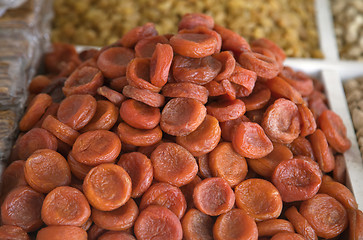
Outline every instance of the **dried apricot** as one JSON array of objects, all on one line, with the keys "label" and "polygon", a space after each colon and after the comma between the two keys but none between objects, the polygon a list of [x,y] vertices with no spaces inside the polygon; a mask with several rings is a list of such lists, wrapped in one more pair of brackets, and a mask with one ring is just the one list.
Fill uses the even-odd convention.
[{"label": "dried apricot", "polygon": [[193,195],[194,203],[197,209],[206,214],[212,216],[217,216],[221,214],[229,212],[233,207],[235,200],[235,196],[233,191],[229,185],[227,181],[222,178],[215,177],[205,179],[201,182],[196,185]]},{"label": "dried apricot", "polygon": [[281,143],[290,143],[298,137],[300,133],[300,119],[299,115],[298,108],[294,103],[286,99],[281,98],[276,100],[273,104],[268,107],[263,117],[261,125],[265,132],[268,137],[273,141]]},{"label": "dried apricot", "polygon": [[45,198],[42,207],[41,213],[42,219],[46,225],[58,225],[81,226],[87,222],[91,214],[91,210],[88,202],[86,198],[81,191],[78,190],[78,189],[66,186],[61,186],[63,187],[58,187],[49,192]]},{"label": "dried apricot", "polygon": [[236,203],[237,207],[243,210],[256,221],[262,221],[279,217],[281,213],[282,209],[282,199],[279,192],[275,186],[270,182],[266,180],[262,179],[255,178],[251,178],[241,182],[237,185],[235,189],[236,199]]},{"label": "dried apricot", "polygon": [[279,191],[284,202],[288,202],[299,201],[309,199],[315,195],[318,191],[321,185],[322,179],[322,175],[318,165],[312,159],[302,158],[298,156],[292,159],[282,161],[275,169],[272,175],[272,182],[276,187]]},{"label": "dried apricot", "polygon": [[201,125],[204,120],[206,116],[207,111],[204,105],[200,102],[194,99],[186,98],[174,98],[167,103],[164,108],[161,115],[160,128],[166,133],[175,136],[184,136],[189,134],[195,130]]},{"label": "dried apricot", "polygon": [[255,221],[251,217],[246,214],[246,212],[240,209],[233,209],[228,212],[223,214],[218,217],[213,227],[213,233],[214,239],[219,240],[245,239],[252,240],[258,240],[258,230]]},{"label": "dried apricot", "polygon": [[181,146],[177,144],[173,143],[162,143],[153,151],[150,158],[152,162],[154,169],[154,178],[158,181],[162,182],[166,182],[179,187],[184,185],[190,182],[196,175],[198,171],[198,167],[196,161],[191,153]]},{"label": "dried apricot", "polygon": [[69,185],[71,181],[71,172],[68,164],[66,160],[62,155],[57,152],[53,150],[47,149],[41,149],[36,151],[26,160],[24,168],[24,172],[26,180],[31,187],[37,191],[44,193],[48,193],[56,187]]},{"label": "dried apricot", "polygon": [[221,131],[218,120],[214,117],[207,115],[203,122],[199,126],[196,130],[189,134],[185,136],[176,136],[176,142],[185,148],[194,156],[200,156],[208,153],[212,151],[216,147],[220,140],[221,135]]},{"label": "dried apricot", "polygon": [[141,211],[139,216],[136,221],[134,227],[134,232],[137,239],[151,240],[154,239],[169,239],[182,240],[183,232],[181,224],[179,220],[175,214],[171,211],[165,207],[161,206],[154,205],[150,205],[145,209]]},{"label": "dried apricot", "polygon": [[126,203],[130,199],[132,187],[131,179],[127,172],[121,167],[115,164],[106,163],[97,166],[92,169],[87,175],[84,180],[83,185],[83,189],[84,193],[88,200],[91,205],[95,208],[102,211],[111,211],[116,209],[120,207]]},{"label": "dried apricot", "polygon": [[80,135],[75,142],[72,148],[72,153],[75,160],[81,163],[93,166],[103,163],[107,163],[114,162],[118,156],[121,150],[121,141],[115,133],[109,131],[103,130],[96,130],[92,131],[89,131]]}]

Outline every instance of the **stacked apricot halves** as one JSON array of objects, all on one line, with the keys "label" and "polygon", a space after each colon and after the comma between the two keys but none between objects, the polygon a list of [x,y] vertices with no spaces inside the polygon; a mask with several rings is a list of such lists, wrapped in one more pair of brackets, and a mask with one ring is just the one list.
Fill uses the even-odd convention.
[{"label": "stacked apricot halves", "polygon": [[239,35],[221,26],[216,25],[211,17],[200,14],[187,14],[179,23],[179,32],[174,35],[158,35],[152,23],[131,30],[116,43],[99,50],[86,50],[77,55],[74,46],[58,43],[53,45],[53,51],[45,56],[46,75],[36,76],[30,84],[31,101],[19,125],[21,132],[12,152],[11,161],[2,178],[2,194],[0,239],[26,239],[35,234],[37,239],[166,239],[171,240],[206,239],[310,239],[343,237],[353,239],[363,239],[363,216],[351,192],[344,186],[345,172],[343,153],[351,147],[341,117],[328,109],[321,84],[302,73],[283,66],[285,54],[276,44],[266,39],[259,39],[249,44]]}]

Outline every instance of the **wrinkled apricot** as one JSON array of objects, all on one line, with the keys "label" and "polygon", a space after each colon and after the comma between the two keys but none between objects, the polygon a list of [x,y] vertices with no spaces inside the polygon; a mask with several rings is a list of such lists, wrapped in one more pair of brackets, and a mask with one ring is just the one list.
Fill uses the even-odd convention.
[{"label": "wrinkled apricot", "polygon": [[24,231],[29,232],[35,231],[40,228],[43,224],[41,217],[41,210],[44,198],[43,194],[40,193],[27,186],[21,186],[12,190],[6,197],[4,201],[1,206],[1,216],[2,224],[9,225],[13,225],[21,227]]},{"label": "wrinkled apricot", "polygon": [[256,159],[247,159],[248,165],[248,167],[258,174],[264,177],[269,178],[272,176],[274,170],[281,161],[292,159],[293,157],[293,153],[286,146],[282,144],[274,143],[273,146],[273,151],[264,157]]},{"label": "wrinkled apricot", "polygon": [[43,93],[39,93],[41,94],[36,95],[27,108],[26,111],[23,116],[19,123],[19,130],[22,131],[27,131],[31,129],[40,119],[45,112],[47,107],[49,107],[52,103],[52,99],[50,95]]},{"label": "wrinkled apricot", "polygon": [[176,82],[188,82],[203,85],[213,80],[218,74],[222,68],[222,64],[217,60],[211,56],[200,58],[189,58],[178,55],[174,57],[172,68],[173,76]]},{"label": "wrinkled apricot", "polygon": [[36,240],[46,240],[50,239],[55,240],[65,240],[63,239],[72,240],[87,240],[87,235],[86,231],[79,227],[73,226],[48,226],[46,227],[41,229],[37,234]]},{"label": "wrinkled apricot", "polygon": [[292,206],[285,211],[285,215],[286,217],[291,223],[294,227],[297,233],[301,234],[304,237],[309,240],[317,240],[318,238],[314,230],[305,217],[301,215],[295,206]]},{"label": "wrinkled apricot", "polygon": [[156,205],[163,206],[167,208],[171,211],[180,219],[182,218],[187,208],[187,204],[184,196],[180,189],[167,183],[156,183],[151,186],[143,195],[140,204],[140,210],[144,209],[151,205]]},{"label": "wrinkled apricot", "polygon": [[87,125],[82,128],[81,131],[83,132],[95,130],[109,130],[113,127],[117,120],[118,116],[118,109],[114,104],[109,101],[105,100],[100,100],[98,101],[97,102],[96,111],[94,115]]},{"label": "wrinkled apricot", "polygon": [[229,78],[234,70],[235,69],[236,61],[233,56],[229,51],[222,51],[224,52],[216,53],[215,54],[211,56],[216,59],[222,63],[222,68],[218,74],[214,79],[216,81],[220,81]]},{"label": "wrinkled apricot", "polygon": [[128,99],[122,103],[120,110],[120,115],[123,120],[128,124],[133,127],[140,129],[153,129],[159,124],[161,116],[160,110],[158,108],[149,106],[141,102],[132,99]]},{"label": "wrinkled apricot", "polygon": [[196,185],[193,195],[194,203],[197,209],[206,214],[212,216],[217,216],[221,214],[226,213],[231,210],[234,204],[235,200],[235,196],[233,191],[229,185],[227,181],[222,178],[215,177],[205,179],[201,182]]},{"label": "wrinkled apricot", "polygon": [[311,159],[299,157],[298,156],[292,159],[282,161],[275,169],[272,175],[272,182],[276,187],[279,191],[284,202],[288,202],[299,201],[309,199],[315,195],[318,191],[321,185],[322,179],[321,180],[322,174],[318,165],[313,161]]},{"label": "wrinkled apricot", "polygon": [[330,110],[326,110],[321,113],[321,114],[318,119],[319,125],[321,129],[324,133],[328,142],[334,149],[335,150],[341,153],[343,153],[349,149],[351,145],[351,143],[347,136],[346,129],[346,128],[341,118],[337,114]]},{"label": "wrinkled apricot", "polygon": [[213,151],[209,153],[209,166],[214,177],[220,177],[226,180],[231,187],[233,187],[240,183],[246,176],[248,169],[246,161],[243,157],[236,152],[234,150],[231,143],[227,142],[221,142]]},{"label": "wrinkled apricot", "polygon": [[320,168],[323,172],[328,172],[332,171],[335,167],[335,160],[332,151],[329,146],[325,135],[320,129],[317,129],[313,134],[309,136],[309,139],[311,144],[315,159],[319,164]]},{"label": "wrinkled apricot", "polygon": [[357,209],[358,205],[352,193],[347,187],[340,183],[335,181],[330,181],[325,178],[327,177],[323,177],[323,180],[321,186],[319,190],[319,193],[323,193],[328,195],[334,198],[340,202],[346,209]]},{"label": "wrinkled apricot", "polygon": [[299,136],[300,132],[300,122],[298,108],[294,103],[286,99],[281,98],[276,100],[273,104],[268,107],[263,117],[261,125],[265,132],[268,137],[273,141],[280,143],[290,143]]},{"label": "wrinkled apricot", "polygon": [[68,164],[65,158],[57,152],[53,150],[47,149],[41,149],[36,151],[27,159],[25,163],[24,172],[26,180],[31,187],[36,190],[43,193],[47,193],[57,187],[62,186],[69,185],[71,181],[71,172]]},{"label": "wrinkled apricot", "polygon": [[184,136],[189,134],[198,128],[204,120],[207,111],[205,106],[197,100],[188,98],[174,98],[167,103],[162,111],[160,125],[161,129],[166,133],[175,136]]},{"label": "wrinkled apricot", "polygon": [[49,131],[51,133],[61,141],[69,145],[73,145],[76,140],[79,136],[81,134],[69,126],[56,119],[53,115],[48,115],[44,120],[42,124],[42,128]]},{"label": "wrinkled apricot", "polygon": [[143,154],[139,152],[133,152],[127,153],[122,154],[117,164],[121,166],[129,175],[132,181],[132,188],[131,197],[135,198],[139,197],[149,188],[152,183],[153,177],[153,167],[150,159]]},{"label": "wrinkled apricot", "polygon": [[90,95],[71,95],[63,100],[60,104],[57,114],[58,120],[66,124],[75,130],[78,130],[85,126],[91,120],[94,115],[96,111],[97,103],[94,97]]},{"label": "wrinkled apricot", "polygon": [[45,198],[42,207],[41,213],[42,219],[46,225],[58,225],[81,226],[87,222],[91,214],[91,210],[88,202],[86,198],[81,191],[78,190],[78,189],[66,186],[54,188]]},{"label": "wrinkled apricot", "polygon": [[217,121],[223,122],[241,117],[246,111],[245,105],[244,102],[238,99],[234,99],[236,100],[224,101],[218,101],[210,103],[206,106],[208,115],[209,114],[219,120]]},{"label": "wrinkled apricot", "polygon": [[255,52],[243,51],[239,56],[238,61],[241,65],[242,67],[255,72],[257,76],[269,79],[273,78],[277,76],[279,72],[279,66],[275,59],[266,56]]},{"label": "wrinkled apricot", "polygon": [[69,76],[65,82],[63,87],[62,90],[66,97],[67,96],[68,96],[76,94],[88,94],[95,95],[96,93],[97,88],[101,87],[103,85],[104,81],[103,76],[100,70],[94,67],[86,66],[83,67],[78,69],[77,69]]},{"label": "wrinkled apricot", "polygon": [[228,212],[223,214],[218,217],[213,227],[213,233],[214,239],[219,240],[228,240],[237,239],[241,240],[243,239],[254,240],[258,240],[258,230],[255,221],[251,217],[246,214],[246,212],[240,209],[233,209]]},{"label": "wrinkled apricot", "polygon": [[151,58],[156,48],[156,46],[158,43],[162,44],[166,44],[169,42],[167,38],[166,37],[161,35],[156,35],[158,36],[151,36],[138,41],[134,48],[135,52],[135,57],[147,58]]},{"label": "wrinkled apricot", "polygon": [[347,228],[348,224],[348,215],[344,207],[337,200],[330,196],[325,194],[318,194],[310,199],[303,201],[300,207],[300,212],[307,220],[314,229],[318,237],[327,238],[333,238],[337,236],[341,233]]},{"label": "wrinkled apricot", "polygon": [[97,59],[97,66],[105,77],[108,78],[115,78],[123,76],[126,74],[126,67],[129,62],[135,57],[135,55],[134,51],[128,48],[122,47],[114,47],[105,50],[101,52]]},{"label": "wrinkled apricot", "polygon": [[264,131],[260,125],[256,123],[250,122],[241,122],[237,127],[236,125],[235,131],[232,137],[232,144],[235,151],[244,157],[251,158],[260,158],[264,157],[270,153],[271,153],[273,149],[273,145],[269,138],[266,135]]},{"label": "wrinkled apricot", "polygon": [[118,208],[114,210],[110,211],[102,211],[95,208],[92,209],[92,218],[93,222],[102,228],[108,230],[118,231],[122,231],[132,227],[139,213],[138,207],[134,200],[130,198],[125,204]]},{"label": "wrinkled apricot", "polygon": [[154,205],[150,205],[145,209],[141,211],[139,216],[136,221],[134,227],[134,232],[137,239],[151,240],[154,239],[169,239],[182,240],[183,233],[181,224],[179,220],[175,214],[171,211],[165,207],[161,206]]},{"label": "wrinkled apricot", "polygon": [[259,237],[268,236],[273,236],[278,233],[283,232],[289,232],[294,233],[295,231],[293,226],[288,220],[280,219],[269,219],[271,220],[266,220],[261,222],[257,222],[258,233]]},{"label": "wrinkled apricot", "polygon": [[252,178],[241,182],[237,185],[235,189],[236,199],[236,203],[237,207],[243,210],[256,221],[262,221],[279,217],[281,213],[282,209],[282,200],[279,192],[275,186],[270,182],[266,180],[256,178]]},{"label": "wrinkled apricot", "polygon": [[125,47],[129,47],[127,48],[134,47],[137,43],[137,42],[143,39],[151,36],[155,36],[158,34],[154,24],[152,23],[147,23],[142,26],[137,26],[139,27],[134,28],[125,34],[123,36],[120,40],[119,42]]},{"label": "wrinkled apricot", "polygon": [[99,95],[104,97],[116,106],[119,107],[120,107],[121,103],[125,100],[125,96],[118,92],[106,86],[102,86],[97,89],[97,92]]},{"label": "wrinkled apricot", "polygon": [[58,145],[56,137],[51,133],[44,129],[38,128],[34,128],[22,135],[18,140],[15,148],[19,159],[26,160],[31,154],[37,150],[42,149],[50,149],[56,151],[58,147]]},{"label": "wrinkled apricot", "polygon": [[189,134],[185,136],[176,136],[176,142],[185,148],[194,156],[200,156],[208,153],[212,151],[216,147],[220,140],[221,135],[221,131],[218,120],[214,117],[207,115],[203,122],[199,126],[196,130]]},{"label": "wrinkled apricot", "polygon": [[304,73],[300,71],[295,72],[292,68],[285,66],[282,70],[279,75],[282,78],[293,87],[303,96],[307,96],[311,94],[314,88],[312,79]]},{"label": "wrinkled apricot", "polygon": [[103,163],[107,163],[114,162],[118,156],[121,150],[121,142],[118,136],[114,133],[109,131],[103,130],[96,130],[92,131],[89,131],[80,135],[76,140],[72,148],[72,153],[75,160],[81,163],[92,166],[97,165]]},{"label": "wrinkled apricot", "polygon": [[170,38],[170,44],[173,48],[174,52],[183,56],[193,58],[200,58],[212,55],[216,50],[218,46],[218,41],[214,36],[205,34],[195,33],[179,33]]},{"label": "wrinkled apricot", "polygon": [[28,240],[30,239],[28,235],[21,227],[10,225],[3,225],[1,226],[0,227],[0,239],[9,240]]},{"label": "wrinkled apricot", "polygon": [[134,128],[125,123],[120,123],[117,128],[117,133],[122,142],[128,144],[135,146],[150,146],[157,143],[158,142],[162,139],[162,134],[163,134],[159,126],[154,127],[156,128],[150,129],[140,129]]},{"label": "wrinkled apricot", "polygon": [[183,238],[185,238],[185,240],[213,240],[213,225],[214,223],[212,217],[209,216],[203,213],[196,209],[190,209],[185,215],[181,221],[183,230]]},{"label": "wrinkled apricot", "polygon": [[168,97],[176,98],[180,97],[185,98],[192,98],[200,101],[202,104],[206,104],[208,100],[208,91],[205,86],[201,86],[193,83],[185,82],[181,82],[179,83],[168,83],[162,88],[162,92],[163,96]]},{"label": "wrinkled apricot", "polygon": [[127,80],[129,84],[130,85],[137,88],[149,90],[153,92],[159,92],[161,87],[159,87],[155,85],[150,82],[150,61],[152,61],[148,58],[133,58],[127,66],[126,73]]},{"label": "wrinkled apricot", "polygon": [[212,29],[214,25],[214,19],[210,16],[204,14],[198,13],[188,13],[184,15],[183,16],[178,25],[178,30],[185,29],[192,29],[196,27],[201,26],[208,27],[206,28]]},{"label": "wrinkled apricot", "polygon": [[165,101],[165,97],[162,95],[151,91],[146,89],[141,89],[128,85],[124,87],[122,92],[126,97],[134,99],[134,100],[142,102],[152,107],[160,107],[164,105]]},{"label": "wrinkled apricot", "polygon": [[158,43],[152,56],[150,62],[150,82],[156,86],[161,87],[165,85],[168,79],[169,71],[172,63],[173,57],[173,51],[172,47],[168,44],[162,44]]},{"label": "wrinkled apricot", "polygon": [[132,185],[131,179],[127,172],[121,167],[115,164],[106,163],[97,166],[92,169],[87,175],[84,180],[83,185],[83,189],[84,193],[88,200],[91,205],[95,208],[102,211],[111,211],[116,209],[120,207],[126,203],[129,199],[131,195]]},{"label": "wrinkled apricot", "polygon": [[150,158],[154,168],[154,177],[157,181],[164,182],[180,187],[190,182],[195,176],[197,174],[198,168],[196,161],[191,153],[181,146],[177,144],[173,143],[162,143],[153,151]]},{"label": "wrinkled apricot", "polygon": [[266,81],[266,85],[270,90],[272,94],[272,96],[279,98],[283,97],[288,99],[293,102],[297,104],[304,104],[304,100],[299,92],[283,79],[277,76]]}]

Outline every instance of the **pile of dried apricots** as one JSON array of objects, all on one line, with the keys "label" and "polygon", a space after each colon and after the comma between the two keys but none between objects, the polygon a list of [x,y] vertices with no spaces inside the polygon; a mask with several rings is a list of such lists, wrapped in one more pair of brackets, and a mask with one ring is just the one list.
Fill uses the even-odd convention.
[{"label": "pile of dried apricots", "polygon": [[243,37],[215,23],[211,17],[200,14],[186,14],[181,21],[176,35],[158,35],[153,24],[149,23],[131,30],[115,43],[100,50],[86,50],[78,54],[72,45],[57,43],[45,57],[46,75],[35,76],[29,87],[30,102],[19,124],[20,134],[12,150],[11,162],[2,175],[1,220],[0,239],[101,239],[166,239],[170,240],[209,239],[225,240],[234,239],[339,239],[363,239],[363,215],[349,189],[343,184],[345,180],[344,154],[350,147],[345,127],[340,117],[327,107],[322,85],[305,74],[282,65],[286,55],[276,44],[266,39],[259,39],[249,44]]}]

